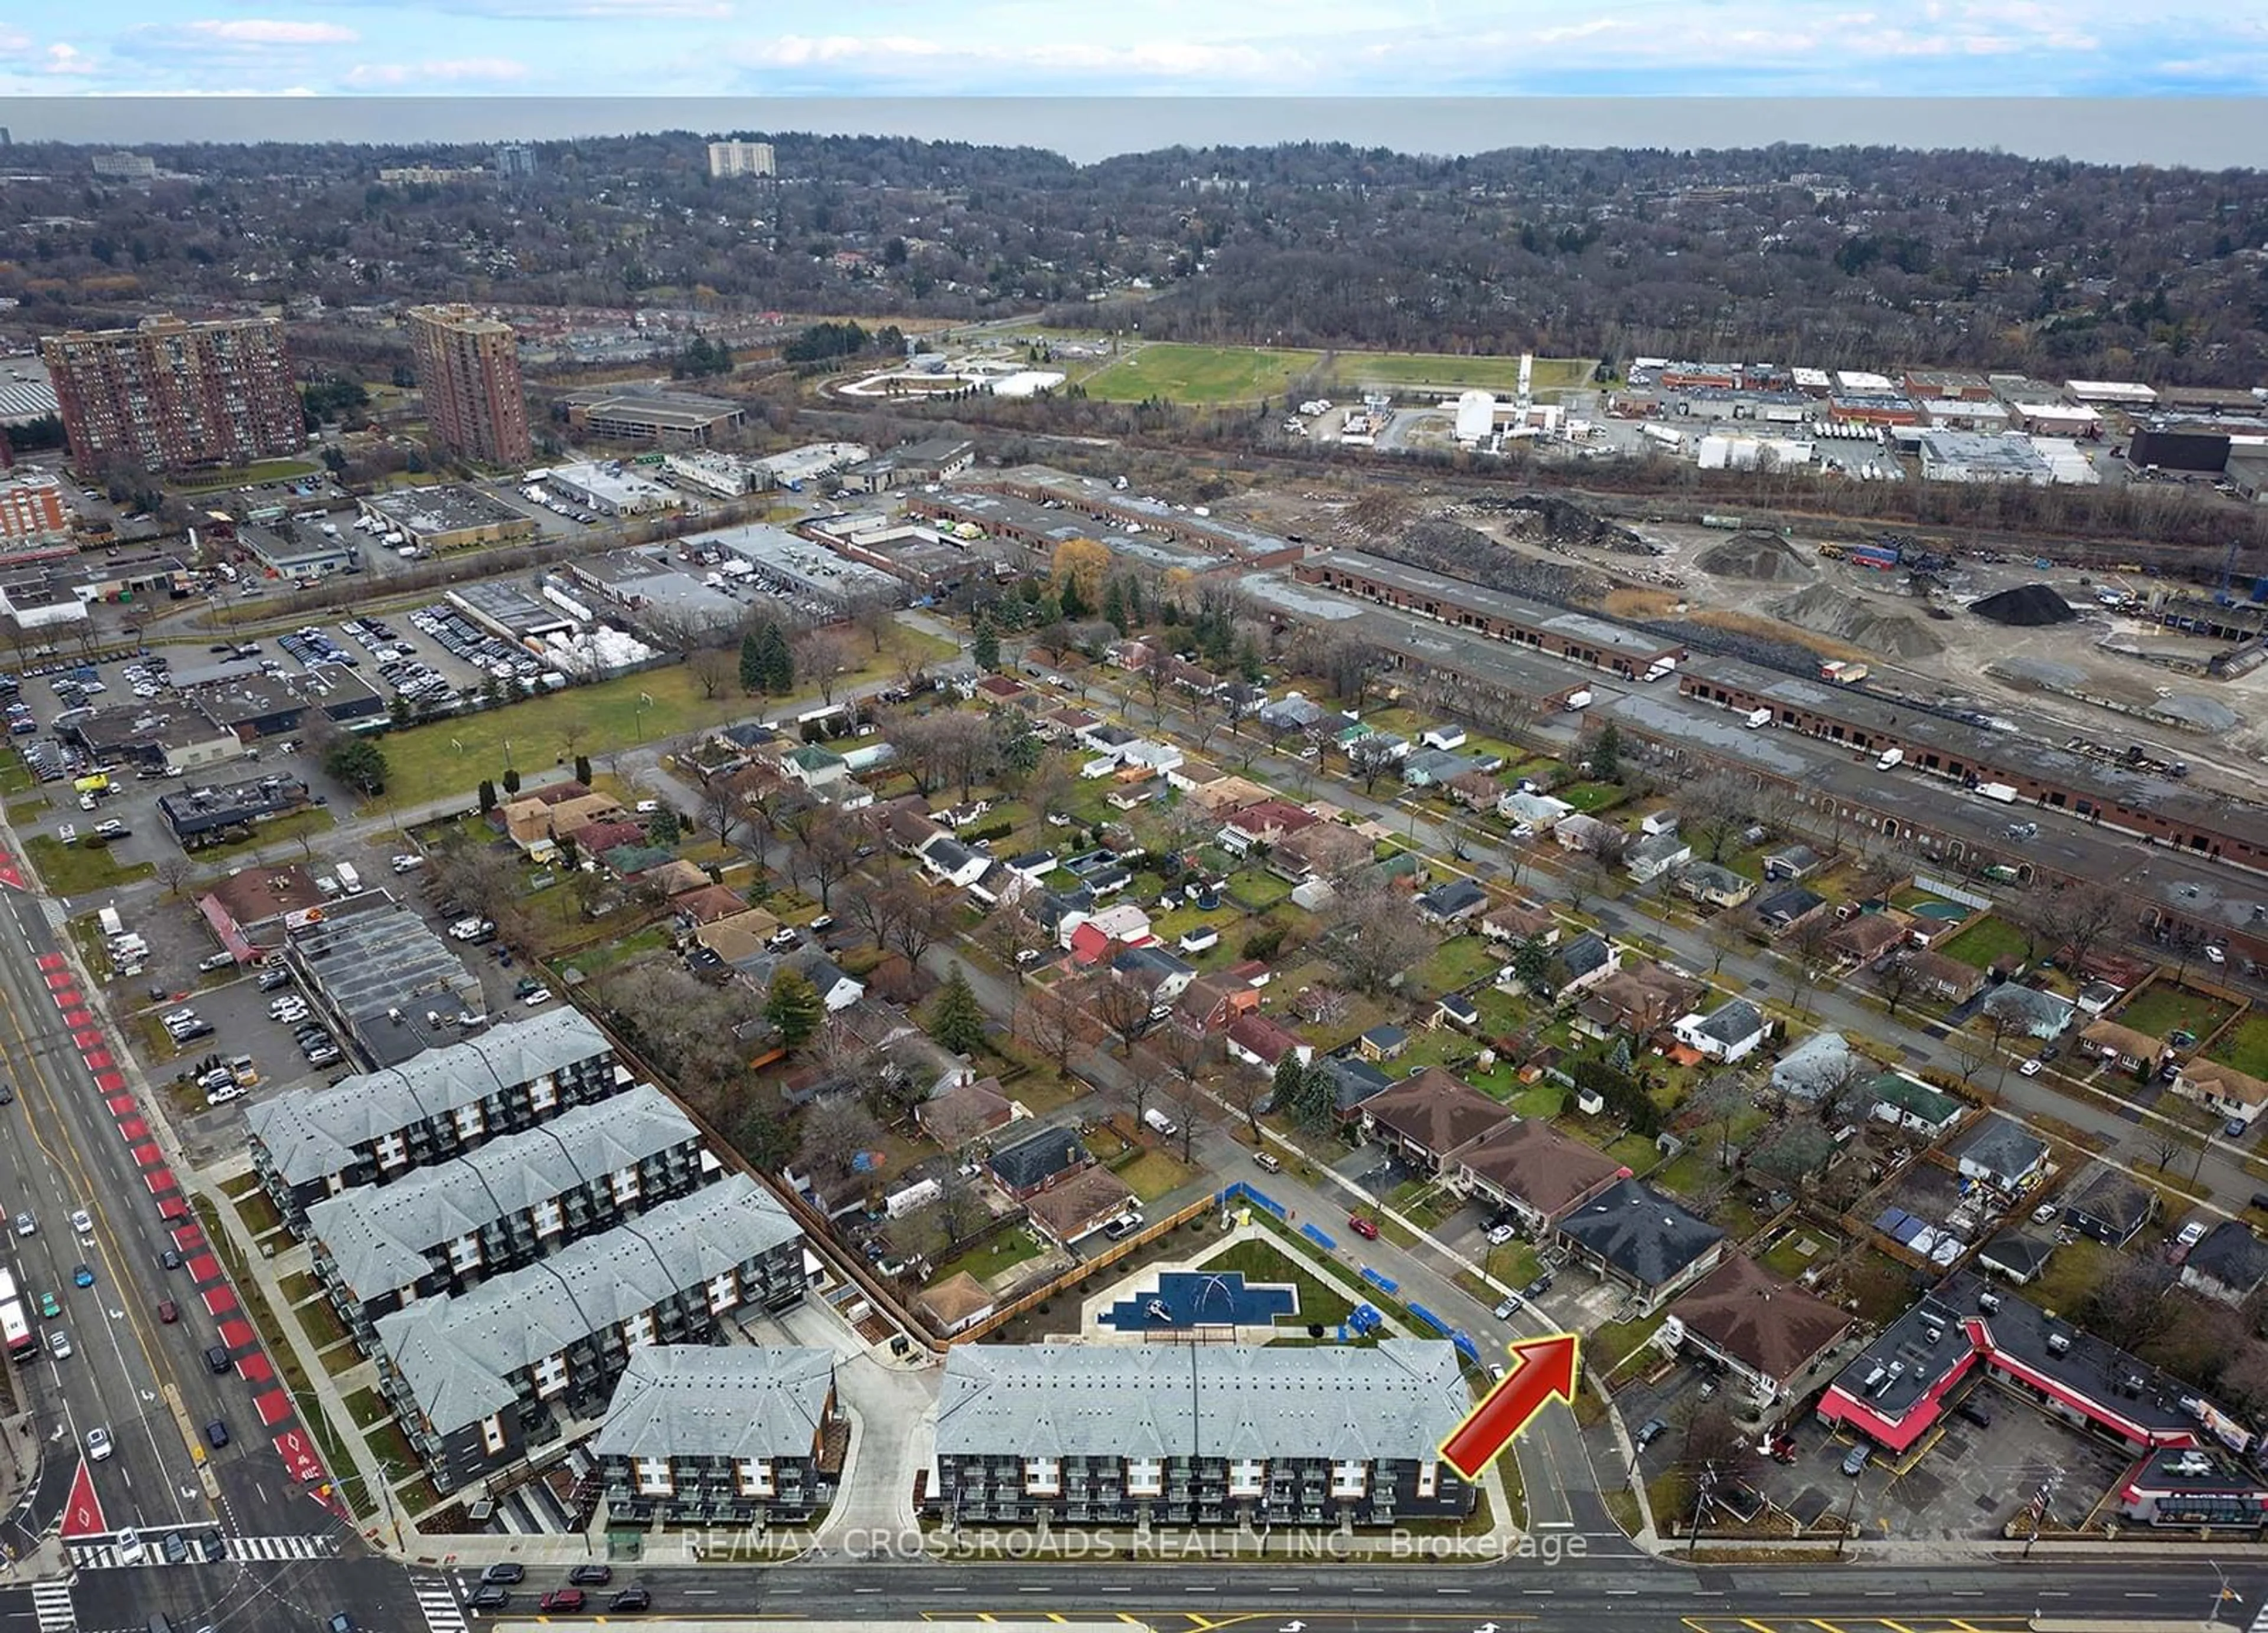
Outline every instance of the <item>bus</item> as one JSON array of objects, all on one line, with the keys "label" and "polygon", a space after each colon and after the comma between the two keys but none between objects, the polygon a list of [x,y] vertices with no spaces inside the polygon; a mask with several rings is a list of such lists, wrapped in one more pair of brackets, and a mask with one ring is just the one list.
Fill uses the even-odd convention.
[{"label": "bus", "polygon": [[37,1356],[39,1346],[19,1301],[11,1298],[0,1303],[0,1342],[4,1342],[10,1357],[20,1364]]}]

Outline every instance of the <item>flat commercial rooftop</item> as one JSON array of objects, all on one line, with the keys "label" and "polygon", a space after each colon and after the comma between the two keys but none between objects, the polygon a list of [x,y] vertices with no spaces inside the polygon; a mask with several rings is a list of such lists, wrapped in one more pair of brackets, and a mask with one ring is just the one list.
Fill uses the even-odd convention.
[{"label": "flat commercial rooftop", "polygon": [[445,483],[378,493],[362,501],[365,506],[413,535],[431,536],[479,527],[523,524],[533,533],[533,519],[475,488],[465,484]]}]

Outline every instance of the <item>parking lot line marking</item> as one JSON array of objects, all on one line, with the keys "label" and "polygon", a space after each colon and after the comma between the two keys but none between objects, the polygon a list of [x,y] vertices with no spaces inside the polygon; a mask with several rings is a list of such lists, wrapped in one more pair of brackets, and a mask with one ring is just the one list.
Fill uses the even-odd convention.
[{"label": "parking lot line marking", "polygon": [[1823,1630],[1823,1633],[1844,1633],[1843,1629],[1835,1624],[1823,1620],[1814,1618],[1813,1625]]}]

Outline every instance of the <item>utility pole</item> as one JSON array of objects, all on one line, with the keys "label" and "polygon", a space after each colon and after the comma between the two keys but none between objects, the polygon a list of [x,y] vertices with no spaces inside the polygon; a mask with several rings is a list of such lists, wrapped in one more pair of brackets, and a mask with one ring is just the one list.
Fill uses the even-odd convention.
[{"label": "utility pole", "polygon": [[1836,1558],[1843,1557],[1845,1542],[1851,1531],[1859,1487],[1858,1477],[1852,1477],[1851,1493],[1843,1517],[1843,1523],[1838,1531],[1836,1545]]}]

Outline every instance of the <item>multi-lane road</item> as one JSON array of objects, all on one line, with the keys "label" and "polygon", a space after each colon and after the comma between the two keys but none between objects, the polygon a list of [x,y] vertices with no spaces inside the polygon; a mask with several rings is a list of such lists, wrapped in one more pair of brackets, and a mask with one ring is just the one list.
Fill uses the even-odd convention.
[{"label": "multi-lane road", "polygon": [[[0,1218],[5,1219],[4,1254],[39,1341],[34,1354],[10,1365],[10,1385],[40,1446],[36,1471],[0,1530],[11,1560],[27,1560],[44,1538],[57,1540],[83,1581],[114,1573],[132,1597],[173,1604],[195,1629],[246,1593],[257,1603],[359,1543],[288,1463],[254,1401],[275,1389],[218,1265],[199,1243],[158,1143],[160,1113],[122,1082],[116,1041],[64,953],[40,895],[0,886],[0,1070],[14,1098],[0,1109]],[[191,1547],[190,1564],[134,1566],[129,1529],[156,1562],[172,1532]],[[112,1450],[99,1460],[89,1454],[89,1436],[101,1431]],[[41,1628],[60,1628],[61,1607],[49,1593]],[[216,1345],[227,1351],[229,1369],[217,1373],[207,1359]],[[205,1547],[219,1557],[194,1563]],[[69,1355],[51,1347],[64,1334]]]}]

